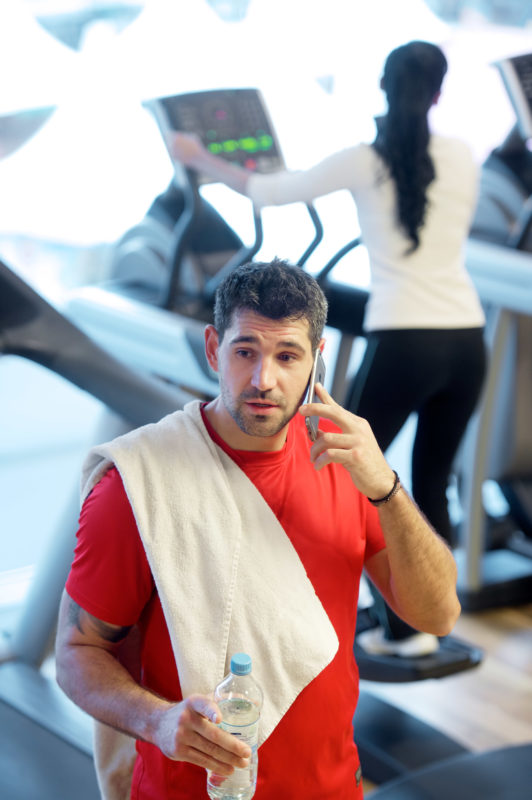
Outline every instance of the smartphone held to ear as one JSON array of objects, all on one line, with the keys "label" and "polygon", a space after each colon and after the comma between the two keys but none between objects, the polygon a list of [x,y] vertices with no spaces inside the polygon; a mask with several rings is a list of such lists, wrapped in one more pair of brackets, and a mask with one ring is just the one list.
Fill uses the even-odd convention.
[{"label": "smartphone held to ear", "polygon": [[[320,350],[318,348],[314,361],[308,387],[308,391],[306,403],[317,402],[321,402],[315,392],[315,384],[318,383],[324,384],[325,374],[325,364]],[[312,442],[316,441],[318,430],[319,416],[307,416],[305,418],[308,434]]]}]

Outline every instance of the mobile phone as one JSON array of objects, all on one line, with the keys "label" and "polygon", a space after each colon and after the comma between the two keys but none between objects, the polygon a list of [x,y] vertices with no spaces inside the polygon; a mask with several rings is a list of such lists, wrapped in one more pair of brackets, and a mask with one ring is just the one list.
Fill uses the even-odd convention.
[{"label": "mobile phone", "polygon": [[[325,364],[320,349],[318,349],[314,361],[313,366],[308,385],[307,403],[316,402],[321,402],[315,392],[315,384],[319,382],[323,385],[325,377]],[[317,439],[319,416],[306,416],[305,420],[309,437],[313,442]]]}]

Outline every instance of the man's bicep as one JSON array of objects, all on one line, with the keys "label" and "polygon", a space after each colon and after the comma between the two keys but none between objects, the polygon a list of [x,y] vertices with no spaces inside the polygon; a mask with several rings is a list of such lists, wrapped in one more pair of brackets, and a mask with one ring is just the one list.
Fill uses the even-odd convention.
[{"label": "man's bicep", "polygon": [[132,626],[118,626],[99,619],[89,613],[73,600],[65,589],[62,596],[59,614],[57,641],[57,647],[72,646],[96,646],[111,652],[116,651],[130,630]]}]

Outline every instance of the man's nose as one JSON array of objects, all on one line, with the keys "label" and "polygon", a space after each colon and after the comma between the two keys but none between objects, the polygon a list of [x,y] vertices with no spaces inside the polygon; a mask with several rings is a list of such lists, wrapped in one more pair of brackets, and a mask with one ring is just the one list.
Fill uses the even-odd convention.
[{"label": "man's nose", "polygon": [[276,383],[275,366],[271,359],[263,358],[257,361],[252,377],[252,385],[260,391],[267,391],[273,388]]}]

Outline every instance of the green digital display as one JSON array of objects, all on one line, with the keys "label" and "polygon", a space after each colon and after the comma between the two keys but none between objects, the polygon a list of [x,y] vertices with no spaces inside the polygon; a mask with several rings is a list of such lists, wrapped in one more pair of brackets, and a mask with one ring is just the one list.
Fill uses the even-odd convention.
[{"label": "green digital display", "polygon": [[210,152],[217,155],[230,154],[240,151],[250,154],[262,152],[266,152],[272,149],[274,145],[273,138],[264,132],[256,136],[248,136],[237,139],[228,139],[221,141],[209,142],[206,147]]},{"label": "green digital display", "polygon": [[[251,171],[270,173],[284,168],[284,162],[259,91],[252,88],[223,89],[195,92],[158,98],[156,102],[161,104],[168,123],[172,130],[196,134],[210,153]],[[202,183],[210,182],[206,176],[199,175],[198,180]]]}]

